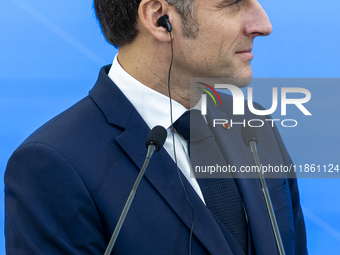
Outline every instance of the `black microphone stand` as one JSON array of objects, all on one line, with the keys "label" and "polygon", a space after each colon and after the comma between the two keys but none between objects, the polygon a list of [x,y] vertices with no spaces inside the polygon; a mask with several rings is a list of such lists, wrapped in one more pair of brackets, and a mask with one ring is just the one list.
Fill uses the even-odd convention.
[{"label": "black microphone stand", "polygon": [[111,253],[117,238],[125,219],[133,200],[140,182],[144,174],[153,154],[155,150],[160,150],[164,143],[166,138],[167,132],[164,127],[156,126],[150,132],[147,140],[148,140],[146,144],[148,149],[145,161],[139,174],[130,193],[117,224],[104,254],[105,255],[110,255]]},{"label": "black microphone stand", "polygon": [[120,217],[113,233],[104,255],[109,255],[111,252],[118,236],[127,214],[132,203],[136,192],[140,182],[143,176],[148,165],[152,155],[156,148],[156,146],[154,145],[149,145],[148,150],[146,158],[142,168],[136,180],[124,207]]},{"label": "black microphone stand", "polygon": [[243,126],[241,129],[241,135],[244,142],[249,148],[250,146],[255,162],[255,163],[258,169],[258,172],[266,204],[272,227],[276,241],[278,249],[280,255],[285,255],[285,251],[283,245],[282,240],[278,226],[276,218],[273,207],[269,193],[264,176],[263,175],[259,157],[258,154],[256,145],[258,141],[258,138],[256,129],[249,126]]},{"label": "black microphone stand", "polygon": [[271,200],[267,186],[262,172],[260,161],[258,155],[256,146],[256,142],[253,140],[249,142],[249,144],[250,148],[255,160],[256,165],[258,169],[258,172],[265,200],[270,218],[273,230],[280,255],[285,255],[285,251],[283,245],[276,218]]}]

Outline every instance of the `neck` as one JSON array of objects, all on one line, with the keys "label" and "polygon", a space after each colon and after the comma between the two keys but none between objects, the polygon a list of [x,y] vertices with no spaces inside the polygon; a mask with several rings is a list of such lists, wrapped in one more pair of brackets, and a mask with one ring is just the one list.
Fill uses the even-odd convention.
[{"label": "neck", "polygon": [[[168,78],[171,59],[171,47],[170,43],[160,45],[154,43],[153,47],[148,46],[144,43],[136,42],[131,45],[129,45],[119,48],[118,56],[118,60],[123,69],[140,82],[154,90],[166,96],[169,96],[168,85]],[[170,79],[170,84],[171,98],[181,104],[188,109],[190,108],[190,77],[181,74],[181,70],[176,70],[176,66],[172,66],[172,69]],[[192,106],[196,102],[191,102]]]}]

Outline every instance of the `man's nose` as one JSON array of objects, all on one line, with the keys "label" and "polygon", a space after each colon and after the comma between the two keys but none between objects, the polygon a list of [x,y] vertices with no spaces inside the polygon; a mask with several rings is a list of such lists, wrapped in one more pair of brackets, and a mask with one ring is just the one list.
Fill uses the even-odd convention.
[{"label": "man's nose", "polygon": [[269,35],[272,31],[272,25],[266,13],[260,4],[257,0],[250,0],[249,5],[246,12],[246,18],[245,16],[246,21],[244,29],[244,33],[248,36],[265,36]]}]

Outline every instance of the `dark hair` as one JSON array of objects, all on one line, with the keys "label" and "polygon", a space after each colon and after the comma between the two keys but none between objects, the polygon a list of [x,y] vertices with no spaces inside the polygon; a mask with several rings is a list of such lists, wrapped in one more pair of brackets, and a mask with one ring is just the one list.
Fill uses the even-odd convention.
[{"label": "dark hair", "polygon": [[[136,26],[137,22],[138,10],[141,0],[94,0],[94,7],[99,23],[107,41],[116,47],[130,43],[134,40],[138,33]],[[182,27],[183,35],[189,38],[196,38],[198,31],[198,26],[196,20],[194,0],[166,0],[169,4],[175,7],[177,12],[182,16]]]}]

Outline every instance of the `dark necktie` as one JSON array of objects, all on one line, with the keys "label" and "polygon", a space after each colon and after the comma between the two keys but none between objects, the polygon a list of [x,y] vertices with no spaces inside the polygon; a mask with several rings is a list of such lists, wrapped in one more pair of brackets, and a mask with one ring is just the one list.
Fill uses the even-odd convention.
[{"label": "dark necktie", "polygon": [[[207,207],[224,225],[240,244],[244,252],[247,254],[247,246],[248,240],[247,225],[241,197],[234,180],[230,174],[227,178],[197,178],[197,181],[201,189]],[[191,110],[184,113],[173,125],[177,132],[183,136],[188,141],[189,147],[189,154],[193,169],[197,166],[216,166],[217,163],[220,166],[228,166],[213,136],[200,111],[196,110]],[[191,130],[190,127],[190,121],[191,123]]]}]

